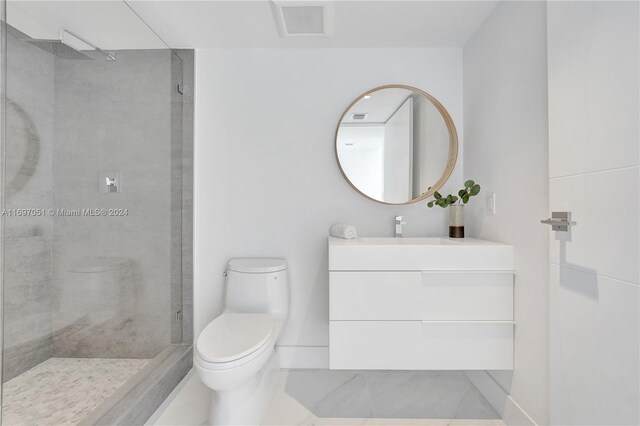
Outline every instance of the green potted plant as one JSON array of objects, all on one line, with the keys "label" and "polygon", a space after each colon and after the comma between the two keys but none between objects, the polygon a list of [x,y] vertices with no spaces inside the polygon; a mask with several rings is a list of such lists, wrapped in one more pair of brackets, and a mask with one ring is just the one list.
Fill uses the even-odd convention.
[{"label": "green potted plant", "polygon": [[467,180],[464,184],[464,188],[458,191],[458,195],[449,194],[445,197],[438,192],[433,192],[434,200],[428,202],[427,207],[431,208],[435,206],[439,206],[443,208],[449,208],[450,214],[449,237],[454,238],[464,238],[464,205],[467,204],[471,197],[478,195],[482,188],[472,180]]}]

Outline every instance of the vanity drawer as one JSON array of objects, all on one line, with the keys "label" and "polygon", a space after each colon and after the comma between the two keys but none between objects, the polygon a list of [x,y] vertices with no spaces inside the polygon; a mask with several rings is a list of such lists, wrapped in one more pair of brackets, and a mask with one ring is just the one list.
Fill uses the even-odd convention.
[{"label": "vanity drawer", "polygon": [[508,321],[513,320],[513,273],[509,271],[477,271],[470,272],[450,271],[377,271],[373,272],[360,271],[356,272],[330,272],[330,320],[497,320]]},{"label": "vanity drawer", "polygon": [[513,339],[514,327],[512,322],[489,322],[455,321],[451,322],[425,321],[330,321],[330,369],[412,370],[513,370]]}]

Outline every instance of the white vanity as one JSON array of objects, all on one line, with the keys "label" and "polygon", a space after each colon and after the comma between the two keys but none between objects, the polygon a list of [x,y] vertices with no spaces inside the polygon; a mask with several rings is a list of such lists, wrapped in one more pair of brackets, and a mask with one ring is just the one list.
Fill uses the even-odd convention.
[{"label": "white vanity", "polygon": [[329,237],[330,305],[330,369],[434,370],[513,370],[513,355],[514,319],[513,310],[514,246],[469,238],[461,239],[435,238],[363,238],[348,240]]}]

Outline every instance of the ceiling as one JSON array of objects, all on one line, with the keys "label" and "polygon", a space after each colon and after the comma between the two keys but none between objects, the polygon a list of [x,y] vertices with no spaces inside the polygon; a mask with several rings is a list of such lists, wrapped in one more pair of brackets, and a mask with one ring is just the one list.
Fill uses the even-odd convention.
[{"label": "ceiling", "polygon": [[283,38],[279,36],[269,1],[167,1],[129,0],[129,4],[173,47],[222,48],[332,47],[462,47],[496,5],[497,1],[340,1],[330,2],[333,7],[333,35],[329,37],[303,37]]},{"label": "ceiling", "polygon": [[72,32],[103,49],[109,50],[124,49],[154,49],[167,47],[157,35],[121,0],[91,1],[54,1],[50,0],[38,1],[8,0],[6,18],[8,23],[30,37],[37,39],[58,39],[61,30],[65,29]]},{"label": "ceiling", "polygon": [[62,28],[75,32],[104,49],[143,48],[158,48],[163,46],[154,31],[172,48],[266,48],[299,47],[462,47],[494,8],[498,1],[373,1],[369,0],[328,2],[332,10],[333,31],[331,37],[314,36],[304,37],[280,37],[270,2],[266,0],[253,1],[239,0],[216,1],[162,0],[121,0],[13,1],[7,3],[7,21],[34,38],[56,38]]}]

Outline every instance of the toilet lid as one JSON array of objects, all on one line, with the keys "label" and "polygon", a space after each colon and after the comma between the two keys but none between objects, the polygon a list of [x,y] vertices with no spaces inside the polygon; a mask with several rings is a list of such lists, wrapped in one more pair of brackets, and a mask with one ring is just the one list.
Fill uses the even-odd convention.
[{"label": "toilet lid", "polygon": [[271,338],[273,326],[273,319],[271,315],[254,313],[224,313],[207,325],[198,338],[196,348],[201,357],[207,362],[227,362],[239,359],[254,352],[265,344]]}]

